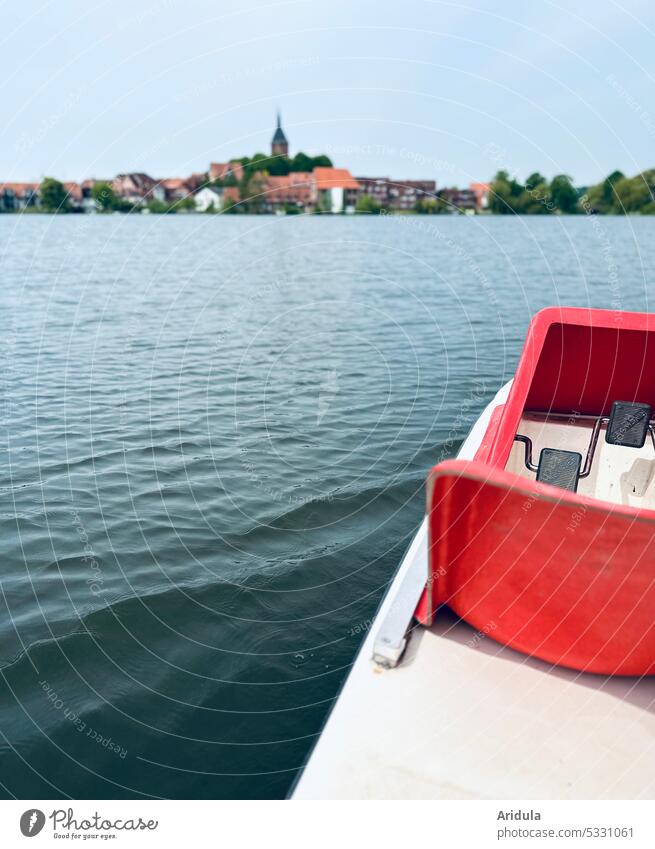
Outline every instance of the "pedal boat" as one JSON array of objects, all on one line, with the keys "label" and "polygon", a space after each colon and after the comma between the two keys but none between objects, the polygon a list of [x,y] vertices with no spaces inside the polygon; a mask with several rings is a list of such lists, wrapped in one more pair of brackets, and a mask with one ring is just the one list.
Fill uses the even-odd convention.
[{"label": "pedal boat", "polygon": [[323,730],[293,791],[294,798],[654,798],[655,782],[655,574],[655,315],[572,308],[547,308],[533,318],[513,381],[502,387],[476,423],[456,457],[432,468],[426,482],[426,515],[391,584]]}]

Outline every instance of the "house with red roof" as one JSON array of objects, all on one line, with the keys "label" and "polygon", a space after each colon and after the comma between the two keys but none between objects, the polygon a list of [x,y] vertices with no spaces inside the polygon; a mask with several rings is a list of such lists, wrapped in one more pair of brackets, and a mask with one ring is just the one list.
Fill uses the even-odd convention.
[{"label": "house with red roof", "polygon": [[193,193],[193,187],[187,179],[181,178],[164,178],[159,181],[159,185],[164,189],[166,201],[173,202],[183,200],[188,197]]},{"label": "house with red roof", "polygon": [[0,184],[0,209],[8,211],[22,210],[28,207],[38,206],[39,200],[38,195],[39,183],[4,182]]},{"label": "house with red roof", "polygon": [[67,193],[67,199],[70,206],[81,210],[83,206],[83,194],[82,187],[78,182],[64,182],[63,185]]},{"label": "house with red roof", "polygon": [[313,200],[313,172],[292,172],[283,176],[265,176],[263,187],[264,209],[269,212],[284,209],[290,206],[304,210],[312,206]]},{"label": "house with red roof", "polygon": [[337,213],[354,211],[359,188],[359,184],[347,168],[321,167],[314,168],[312,175],[312,198],[314,207],[318,211]]},{"label": "house with red roof", "polygon": [[142,205],[152,199],[164,201],[166,196],[164,187],[159,184],[161,183],[145,173],[137,172],[121,174],[116,176],[112,182],[112,187],[116,195],[130,202],[135,205]]},{"label": "house with red roof", "polygon": [[243,165],[237,160],[231,160],[226,163],[210,163],[209,170],[209,178],[211,181],[233,179],[237,182],[241,181],[243,177]]},{"label": "house with red roof", "polygon": [[474,193],[476,202],[476,207],[478,211],[485,211],[488,207],[490,184],[488,183],[477,182],[475,183],[471,183],[469,189]]}]

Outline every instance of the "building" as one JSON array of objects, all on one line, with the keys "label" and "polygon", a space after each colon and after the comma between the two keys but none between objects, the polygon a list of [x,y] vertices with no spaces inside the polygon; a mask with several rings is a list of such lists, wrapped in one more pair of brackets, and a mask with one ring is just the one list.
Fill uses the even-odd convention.
[{"label": "building", "polygon": [[204,186],[195,193],[194,198],[196,211],[201,212],[206,212],[212,210],[219,212],[223,208],[224,189],[213,186]]},{"label": "building", "polygon": [[208,173],[194,172],[186,180],[186,182],[192,192],[195,192],[208,183],[209,179]]},{"label": "building", "polygon": [[79,210],[83,209],[83,193],[81,185],[76,182],[64,182],[63,185],[67,193],[67,198],[69,206],[75,209]]},{"label": "building", "polygon": [[471,183],[469,189],[475,194],[476,200],[476,206],[478,211],[484,211],[488,208],[489,202],[490,183],[479,183]]},{"label": "building", "polygon": [[408,211],[414,209],[419,201],[422,200],[436,197],[436,181],[430,180],[404,180],[400,181],[394,181],[389,188],[389,206],[391,209]]},{"label": "building", "polygon": [[173,203],[177,201],[184,200],[192,194],[192,188],[187,179],[179,178],[164,178],[159,181],[159,185],[164,189],[166,201]]},{"label": "building", "polygon": [[316,167],[312,173],[312,199],[313,205],[317,211],[337,213],[354,211],[359,191],[359,183],[351,174],[348,169],[328,167]]},{"label": "building", "polygon": [[217,180],[223,182],[226,180],[240,182],[243,178],[243,165],[237,160],[231,160],[226,163],[210,163],[209,170],[209,180],[213,182]]},{"label": "building", "polygon": [[218,212],[223,211],[227,204],[233,205],[239,203],[240,199],[239,188],[231,186],[226,187],[204,186],[196,192],[194,196],[196,211],[201,212],[207,212],[211,210]]},{"label": "building", "polygon": [[38,195],[39,183],[23,183],[7,182],[5,183],[0,183],[0,210],[7,211],[18,211],[30,207],[35,207],[39,205],[39,197]]},{"label": "building", "polygon": [[277,118],[277,126],[271,142],[271,153],[273,157],[279,157],[288,158],[288,141],[282,129],[280,113],[278,111]]},{"label": "building", "polygon": [[477,201],[476,194],[470,189],[447,188],[440,190],[439,197],[445,202],[445,211],[453,213],[463,212],[471,214],[477,210]]},{"label": "building", "polygon": [[435,180],[392,180],[387,177],[357,177],[360,196],[370,196],[381,206],[386,209],[410,211],[414,209],[418,201],[427,198],[435,198],[437,186]]},{"label": "building", "polygon": [[111,184],[111,181],[104,181],[92,179],[87,179],[81,182],[81,186],[82,200],[81,205],[84,212],[94,212],[97,210],[97,206],[93,196],[93,188],[97,183],[104,182]]},{"label": "building", "polygon": [[305,210],[311,207],[313,203],[313,172],[293,172],[284,176],[266,176],[263,187],[264,207],[265,211],[271,212],[284,209],[290,206]]},{"label": "building", "polygon": [[378,177],[374,178],[357,176],[356,179],[359,185],[359,196],[369,196],[376,201],[381,207],[386,208],[389,204],[389,192],[390,178],[386,177]]},{"label": "building", "polygon": [[141,205],[153,199],[163,201],[167,198],[164,187],[156,180],[145,173],[135,172],[136,173],[119,174],[112,182],[112,187],[116,195],[135,205]]}]

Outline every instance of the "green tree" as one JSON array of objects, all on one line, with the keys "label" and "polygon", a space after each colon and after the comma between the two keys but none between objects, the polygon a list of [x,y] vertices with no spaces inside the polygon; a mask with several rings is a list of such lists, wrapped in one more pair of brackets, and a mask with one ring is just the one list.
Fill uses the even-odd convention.
[{"label": "green tree", "polygon": [[178,210],[186,212],[190,212],[195,211],[195,201],[193,197],[189,195],[177,202]]},{"label": "green tree", "polygon": [[535,172],[527,178],[525,182],[525,186],[526,190],[530,191],[534,191],[538,187],[546,184],[547,182],[545,177],[538,172]]},{"label": "green tree", "polygon": [[313,167],[332,167],[333,164],[331,159],[325,154],[313,157]]},{"label": "green tree", "polygon": [[611,210],[621,214],[634,213],[639,212],[653,202],[653,179],[648,177],[654,172],[645,172],[633,178],[624,178],[617,181],[614,185],[615,201]]},{"label": "green tree", "polygon": [[46,211],[55,213],[68,212],[70,208],[68,199],[68,195],[64,186],[61,182],[51,177],[45,177],[41,184],[39,191],[40,200],[43,207]]},{"label": "green tree", "polygon": [[247,182],[250,179],[257,173],[266,173],[275,176],[283,176],[289,173],[290,167],[289,161],[283,157],[275,157],[259,152],[250,157],[245,157],[240,161],[244,167],[244,175]]},{"label": "green tree", "polygon": [[524,190],[522,186],[509,176],[508,171],[502,170],[495,175],[490,186],[489,197],[489,208],[491,212],[498,214],[508,214],[520,212],[520,205],[519,200]]},{"label": "green tree", "polygon": [[121,206],[122,202],[115,194],[111,185],[106,182],[99,182],[92,187],[91,194],[97,208],[102,211],[111,211],[115,210]]},{"label": "green tree", "polygon": [[615,184],[624,179],[625,179],[625,175],[619,170],[615,170],[602,182],[602,198],[605,204],[608,209],[613,207],[616,199],[614,189]]},{"label": "green tree", "polygon": [[290,172],[308,172],[314,169],[314,159],[303,152],[298,152],[293,158],[290,163]]},{"label": "green tree", "polygon": [[356,213],[369,214],[380,214],[382,207],[376,199],[369,195],[364,194],[357,199],[355,209]]},{"label": "green tree", "polygon": [[421,198],[415,203],[414,211],[419,214],[439,214],[448,210],[448,204],[444,197],[439,195],[436,197],[427,197]]},{"label": "green tree", "polygon": [[152,198],[147,202],[146,207],[151,213],[156,214],[165,214],[172,211],[174,212],[176,210],[171,210],[170,206],[165,202],[156,198]]},{"label": "green tree", "polygon": [[551,181],[549,190],[553,206],[563,214],[575,214],[578,210],[578,195],[572,184],[570,176],[565,175],[557,175]]},{"label": "green tree", "polygon": [[534,172],[527,179],[525,183],[525,190],[519,197],[517,203],[517,210],[522,214],[550,214],[553,210],[553,203],[550,191],[545,177],[538,172]]},{"label": "green tree", "polygon": [[584,209],[588,212],[601,214],[612,213],[619,213],[623,212],[619,204],[615,189],[616,184],[625,179],[626,179],[622,172],[616,170],[610,174],[600,183],[590,187],[585,194],[583,202]]}]

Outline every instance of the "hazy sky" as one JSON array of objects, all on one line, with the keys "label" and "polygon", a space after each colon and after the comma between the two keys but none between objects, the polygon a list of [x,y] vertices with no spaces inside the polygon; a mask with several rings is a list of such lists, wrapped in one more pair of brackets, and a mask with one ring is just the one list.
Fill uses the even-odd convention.
[{"label": "hazy sky", "polygon": [[440,186],[486,179],[502,166],[521,177],[537,169],[548,176],[568,172],[578,184],[595,182],[617,167],[630,175],[655,164],[655,14],[653,0],[468,1],[463,3],[432,0],[295,0],[288,2],[183,0],[0,0],[0,40],[2,48],[0,179],[38,179],[47,173],[65,179],[112,176],[119,171],[143,170],[159,178],[206,170],[208,162],[268,150],[277,106],[293,151],[324,152],[357,175],[436,178]]}]

